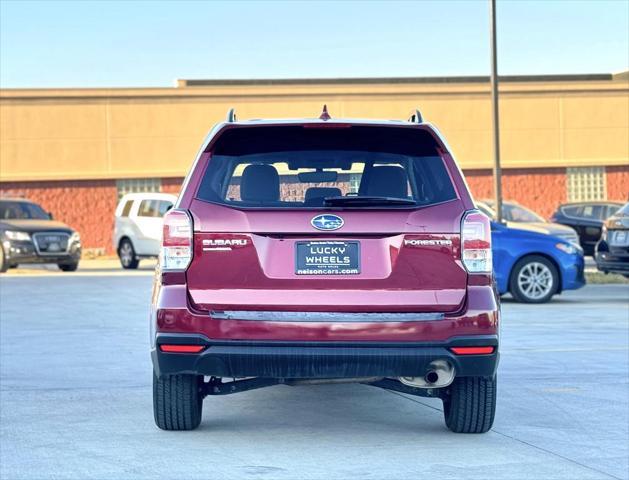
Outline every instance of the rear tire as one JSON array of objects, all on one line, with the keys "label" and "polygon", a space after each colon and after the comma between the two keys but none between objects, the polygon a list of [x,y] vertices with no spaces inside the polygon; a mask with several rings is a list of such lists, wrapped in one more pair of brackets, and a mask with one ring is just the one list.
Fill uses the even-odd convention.
[{"label": "rear tire", "polygon": [[528,255],[517,262],[514,266],[510,276],[509,289],[515,300],[522,303],[543,303],[548,302],[559,289],[559,275],[557,269],[553,263],[545,257],[538,255]]},{"label": "rear tire", "polygon": [[6,261],[3,247],[1,245],[0,248],[0,273],[2,273],[6,272],[9,267],[8,263]]},{"label": "rear tire", "polygon": [[120,243],[118,250],[118,254],[121,264],[124,269],[137,269],[139,264],[139,259],[136,257],[136,253],[132,243],[129,239],[125,238]]},{"label": "rear tire", "polygon": [[63,264],[58,264],[58,266],[62,271],[67,272],[72,272],[77,270],[80,263],[76,262],[75,263]]},{"label": "rear tire", "polygon": [[202,418],[202,407],[203,397],[201,389],[203,377],[185,374],[165,376],[159,378],[153,373],[153,406],[155,423],[161,430],[192,430],[198,427]]},{"label": "rear tire", "polygon": [[496,405],[496,375],[492,378],[480,377],[457,377],[448,389],[449,395],[443,400],[445,421],[448,428],[455,433],[486,433],[492,426],[494,421]]}]

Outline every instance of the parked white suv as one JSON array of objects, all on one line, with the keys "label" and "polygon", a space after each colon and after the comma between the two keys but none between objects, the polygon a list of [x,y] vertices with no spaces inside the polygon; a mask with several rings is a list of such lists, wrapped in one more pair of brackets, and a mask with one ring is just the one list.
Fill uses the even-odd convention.
[{"label": "parked white suv", "polygon": [[173,206],[177,199],[176,195],[161,193],[132,193],[122,197],[116,209],[115,216],[115,223],[113,237],[113,245],[120,259],[122,267],[126,269],[136,269],[141,258],[154,257],[158,256],[162,231],[162,216]]}]

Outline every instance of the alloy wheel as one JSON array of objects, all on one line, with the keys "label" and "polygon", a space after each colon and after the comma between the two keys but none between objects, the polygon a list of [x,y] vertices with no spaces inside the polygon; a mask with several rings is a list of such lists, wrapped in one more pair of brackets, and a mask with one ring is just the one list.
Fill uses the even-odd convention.
[{"label": "alloy wheel", "polygon": [[551,292],[554,286],[554,281],[552,273],[548,267],[542,263],[538,262],[530,262],[523,267],[520,271],[517,278],[518,285],[522,293],[532,300],[537,300],[543,298]]},{"label": "alloy wheel", "polygon": [[123,242],[119,249],[119,253],[122,264],[126,267],[130,265],[133,259],[133,248],[129,242]]}]

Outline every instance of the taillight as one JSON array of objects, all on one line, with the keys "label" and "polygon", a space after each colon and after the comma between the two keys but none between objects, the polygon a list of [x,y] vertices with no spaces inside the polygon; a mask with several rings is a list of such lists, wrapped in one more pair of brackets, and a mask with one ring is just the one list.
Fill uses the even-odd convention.
[{"label": "taillight", "polygon": [[479,212],[470,212],[465,215],[462,223],[461,246],[461,250],[462,262],[469,273],[492,273],[492,268],[491,234],[490,223],[489,217]]},{"label": "taillight", "polygon": [[193,231],[191,218],[187,212],[183,210],[169,210],[163,218],[163,232],[161,254],[161,266],[162,270],[185,270],[188,266],[192,258],[192,233]]}]

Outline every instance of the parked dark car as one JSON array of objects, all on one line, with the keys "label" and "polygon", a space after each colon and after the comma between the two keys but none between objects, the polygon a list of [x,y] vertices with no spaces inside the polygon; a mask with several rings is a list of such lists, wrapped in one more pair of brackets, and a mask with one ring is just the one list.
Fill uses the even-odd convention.
[{"label": "parked dark car", "polygon": [[78,233],[63,223],[53,220],[51,214],[47,213],[40,205],[24,199],[0,199],[0,272],[4,272],[9,268],[22,264],[45,263],[56,263],[62,271],[73,271],[77,269],[81,256],[81,241]]},{"label": "parked dark car", "polygon": [[[535,212],[513,201],[504,201],[502,205],[502,215],[503,221],[507,222],[507,225],[520,230],[527,230],[538,233],[552,235],[560,238],[565,241],[578,244],[579,238],[575,230],[568,226],[557,223],[548,222],[541,216]],[[493,200],[482,200],[475,202],[478,208],[493,219],[496,217]]]},{"label": "parked dark car", "polygon": [[440,133],[416,113],[410,121],[332,120],[325,110],[319,119],[234,121],[233,115],[213,129],[192,167],[174,208],[165,214],[160,259],[156,272],[151,305],[154,419],[159,429],[192,430],[201,423],[203,398],[276,385],[356,382],[405,393],[442,399],[446,426],[458,433],[484,433],[492,427],[496,403],[496,372],[498,363],[500,307],[493,274],[490,219],[476,209],[461,172]]},{"label": "parked dark car", "polygon": [[620,273],[629,279],[629,202],[613,215],[607,219],[603,227],[601,239],[596,246],[595,259],[598,269],[606,273]]},{"label": "parked dark car", "polygon": [[555,213],[551,216],[551,221],[572,227],[576,231],[579,236],[579,240],[585,255],[593,255],[595,246],[600,239],[604,221],[623,206],[621,202],[602,201],[598,202],[591,202],[569,203],[560,205]]}]

